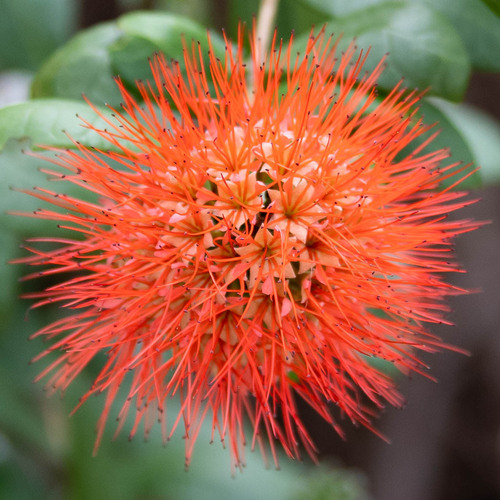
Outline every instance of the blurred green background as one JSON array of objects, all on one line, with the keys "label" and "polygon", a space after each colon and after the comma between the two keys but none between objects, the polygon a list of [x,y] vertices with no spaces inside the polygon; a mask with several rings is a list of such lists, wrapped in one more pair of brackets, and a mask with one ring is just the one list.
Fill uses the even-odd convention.
[{"label": "blurred green background", "polygon": [[[94,429],[102,407],[102,398],[93,398],[71,417],[67,417],[92,380],[92,367],[71,386],[64,398],[46,396],[42,384],[31,383],[46,362],[30,365],[28,361],[45,347],[39,339],[28,341],[28,337],[59,314],[51,308],[29,310],[29,301],[18,299],[20,294],[45,288],[48,280],[18,281],[28,270],[6,263],[23,253],[19,248],[26,237],[57,232],[55,224],[7,215],[7,211],[37,209],[38,201],[11,189],[47,184],[46,176],[39,172],[40,160],[21,154],[37,143],[71,146],[62,130],[90,144],[97,139],[80,127],[74,115],[89,113],[81,98],[83,92],[98,106],[120,102],[112,77],[119,74],[128,85],[149,75],[147,57],[161,49],[170,57],[179,57],[181,32],[188,38],[204,38],[207,26],[216,40],[221,27],[234,37],[240,18],[250,24],[260,5],[257,0],[0,0],[0,105],[28,102],[0,109],[0,269],[1,273],[0,302],[0,498],[10,499],[258,499],[389,499],[500,498],[500,487],[491,464],[500,466],[498,439],[500,434],[499,391],[497,385],[485,387],[490,367],[500,359],[496,348],[488,348],[495,338],[489,334],[498,324],[498,265],[493,265],[500,232],[495,223],[481,235],[464,240],[462,257],[474,271],[458,284],[471,288],[483,288],[485,294],[473,302],[461,297],[455,304],[462,327],[451,342],[466,346],[478,354],[472,362],[449,353],[431,359],[442,384],[438,390],[427,381],[403,382],[410,401],[406,414],[387,412],[380,424],[385,434],[396,439],[392,448],[365,431],[348,428],[349,442],[344,443],[306,408],[301,409],[319,445],[322,466],[281,459],[282,470],[266,469],[259,453],[248,453],[246,470],[231,479],[228,453],[217,443],[210,445],[209,429],[199,437],[191,468],[185,472],[183,442],[180,432],[165,448],[154,431],[146,444],[138,437],[128,443],[125,430],[114,442],[112,421],[96,457],[92,456]],[[434,147],[451,147],[454,159],[483,166],[482,173],[471,177],[469,187],[496,184],[500,175],[500,128],[493,115],[500,116],[498,96],[500,64],[500,6],[496,0],[415,0],[386,2],[374,0],[282,0],[275,23],[285,40],[294,30],[299,49],[312,26],[327,23],[329,32],[344,33],[343,44],[355,36],[360,47],[373,47],[367,70],[389,51],[387,69],[380,83],[381,95],[403,77],[409,88],[430,89],[421,106],[427,123],[440,122],[441,134]],[[499,190],[492,186],[480,194],[485,200],[474,216],[483,219],[497,219]],[[486,425],[475,413],[468,419],[461,402],[467,399],[491,417]],[[454,435],[476,436],[475,447],[456,450]],[[451,491],[450,484],[463,485]],[[473,464],[466,463],[472,452]]]}]

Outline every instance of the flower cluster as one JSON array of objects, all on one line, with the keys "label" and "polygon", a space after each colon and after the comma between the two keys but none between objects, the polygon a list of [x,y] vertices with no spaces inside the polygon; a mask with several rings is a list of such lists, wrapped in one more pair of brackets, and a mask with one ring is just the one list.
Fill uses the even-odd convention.
[{"label": "flower cluster", "polygon": [[[229,445],[235,466],[244,462],[243,445],[247,440],[253,446],[267,434],[274,460],[276,439],[290,456],[298,456],[300,441],[312,456],[315,448],[295,405],[297,394],[339,431],[339,414],[369,427],[374,407],[403,402],[390,377],[376,369],[369,358],[384,359],[403,371],[423,371],[415,350],[432,351],[444,345],[427,331],[426,324],[443,321],[443,297],[456,291],[444,282],[441,273],[458,269],[450,260],[450,238],[474,227],[471,222],[446,220],[447,214],[465,205],[460,193],[435,189],[458,168],[454,165],[440,168],[447,151],[425,152],[414,140],[428,130],[414,116],[419,96],[397,87],[384,98],[377,98],[376,85],[382,63],[369,75],[362,71],[365,56],[351,47],[338,58],[333,41],[322,34],[311,36],[303,53],[296,56],[291,42],[286,50],[275,42],[269,55],[260,60],[257,40],[251,39],[252,57],[246,62],[241,35],[236,47],[228,41],[224,61],[210,52],[206,65],[199,45],[185,50],[184,64],[166,62],[159,54],[152,65],[154,83],[137,83],[143,101],[140,105],[119,81],[124,102],[106,129],[96,131],[110,143],[110,151],[100,151],[77,144],[75,150],[59,151],[54,162],[65,170],[51,173],[99,195],[97,204],[39,188],[32,194],[60,208],[38,210],[36,217],[55,219],[75,233],[75,238],[53,239],[60,247],[45,251],[31,247],[33,255],[23,261],[50,267],[36,275],[75,272],[70,278],[36,295],[39,305],[59,301],[73,312],[36,333],[54,340],[48,351],[60,354],[39,377],[51,374],[48,387],[63,390],[97,356],[103,366],[83,401],[95,393],[106,392],[105,408],[98,426],[98,443],[120,386],[125,383],[129,394],[119,414],[120,428],[132,406],[135,414],[132,436],[143,419],[147,433],[158,415],[167,439],[182,420],[186,431],[186,458],[188,463],[202,420],[210,417],[214,433]],[[179,394],[182,408],[170,427],[166,427],[167,400]],[[249,434],[243,419],[247,414],[254,429]]]}]

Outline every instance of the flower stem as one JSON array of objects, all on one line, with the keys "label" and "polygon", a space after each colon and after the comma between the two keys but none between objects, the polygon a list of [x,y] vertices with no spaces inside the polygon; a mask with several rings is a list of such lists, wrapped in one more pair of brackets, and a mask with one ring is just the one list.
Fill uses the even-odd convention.
[{"label": "flower stem", "polygon": [[257,21],[256,36],[257,40],[260,40],[260,56],[262,56],[266,51],[269,45],[274,27],[274,21],[276,16],[279,0],[261,0]]},{"label": "flower stem", "polygon": [[[257,19],[255,35],[255,43],[254,47],[257,64],[264,62],[266,52],[268,48],[271,39],[274,21],[276,16],[279,0],[261,0]],[[249,102],[253,103],[254,74],[255,69],[251,63],[246,76]]]}]

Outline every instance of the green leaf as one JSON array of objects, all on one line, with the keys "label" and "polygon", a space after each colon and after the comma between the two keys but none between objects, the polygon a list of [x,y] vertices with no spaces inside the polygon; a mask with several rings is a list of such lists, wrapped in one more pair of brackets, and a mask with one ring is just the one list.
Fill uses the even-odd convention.
[{"label": "green leaf", "polygon": [[33,70],[37,69],[44,59],[69,37],[74,28],[76,17],[76,0],[0,0],[0,69],[11,68],[21,68]]},{"label": "green leaf", "polygon": [[214,13],[214,5],[211,1],[203,0],[117,0],[120,6],[120,12],[131,12],[129,11],[144,9],[146,5],[148,10],[161,11],[166,11],[172,14],[188,17],[192,20],[206,25],[207,20],[213,19],[214,15],[221,15]]},{"label": "green leaf", "polygon": [[500,18],[492,14],[491,10],[484,4],[475,0],[424,0],[428,5],[443,14],[457,30],[469,54],[473,67],[480,70],[496,72],[500,71]]},{"label": "green leaf", "polygon": [[[300,0],[305,4],[309,5],[333,18],[346,16],[358,11],[371,7],[377,6],[385,1],[381,0],[352,0],[348,1],[344,0]],[[399,3],[403,4],[409,0],[394,0],[393,4]]]},{"label": "green leaf", "polygon": [[[204,27],[184,17],[163,13],[134,12],[118,18],[117,25],[124,34],[109,47],[109,52],[113,69],[122,78],[132,84],[138,79],[146,80],[151,78],[151,71],[149,60],[154,53],[159,51],[163,52],[168,60],[173,59],[182,60],[183,48],[183,38],[189,47],[192,40],[198,41],[206,48],[207,32]],[[211,34],[212,45],[215,52],[219,57],[223,57],[225,49],[224,41],[217,35]]]},{"label": "green leaf", "polygon": [[[500,123],[485,113],[469,105],[451,103],[440,99],[432,98],[427,100],[427,111],[423,110],[428,115],[431,105],[434,109],[434,113],[439,113],[441,125],[445,123],[449,126],[443,127],[438,141],[445,140],[445,136],[453,134],[458,137],[450,143],[452,150],[453,158],[458,158],[457,153],[464,155],[461,159],[466,162],[472,162],[476,166],[480,167],[479,176],[484,184],[500,183]],[[469,150],[466,158],[465,150]]]},{"label": "green leaf", "polygon": [[[2,401],[0,408],[0,427],[4,433],[8,435],[12,443],[25,448],[29,447],[41,449],[47,446],[46,438],[42,432],[43,426],[34,396],[39,391],[34,388],[29,379],[36,373],[33,368],[29,369],[29,378],[20,381],[19,377],[23,370],[13,367],[13,363],[3,359],[0,368],[0,397]],[[0,344],[2,348],[11,347],[6,340],[3,334]],[[25,352],[26,358],[17,360],[27,365],[29,361],[28,353]],[[20,306],[14,309],[23,318],[25,314]],[[27,343],[27,335],[21,336],[22,341]]]},{"label": "green leaf", "polygon": [[461,100],[467,86],[470,68],[467,54],[457,33],[445,17],[437,14],[424,5],[406,5],[399,3],[382,3],[382,4],[362,10],[341,19],[337,19],[328,24],[328,31],[343,35],[339,45],[340,50],[344,50],[355,37],[356,45],[365,50],[370,48],[370,54],[364,69],[371,71],[387,53],[386,68],[379,80],[380,87],[388,90],[393,88],[404,76],[406,85],[411,88],[430,89],[430,93],[453,100]]},{"label": "green leaf", "polygon": [[13,303],[17,297],[16,289],[17,291],[17,271],[13,265],[9,265],[9,261],[13,259],[17,256],[19,249],[19,239],[9,231],[4,228],[2,223],[2,243],[0,246],[0,274],[3,285],[0,289],[0,317],[3,325],[6,323],[6,316],[10,313]]},{"label": "green leaf", "polygon": [[482,2],[488,6],[499,18],[500,16],[500,0],[482,0]]},{"label": "green leaf", "polygon": [[[192,39],[205,43],[207,38],[206,28],[185,18],[165,13],[135,12],[121,17],[116,21],[100,25],[82,32],[54,54],[35,77],[32,87],[32,97],[57,97],[71,99],[79,99],[83,93],[93,102],[97,104],[107,103],[117,107],[121,101],[121,95],[114,80],[114,76],[120,76],[133,88],[135,80],[151,78],[150,58],[155,52],[162,51],[167,57],[182,60],[182,36],[189,44]],[[214,52],[222,57],[224,53],[224,43],[220,36],[211,35]]]},{"label": "green leaf", "polygon": [[[59,99],[41,99],[28,101],[24,103],[8,106],[0,109],[0,152],[4,147],[9,139],[30,139],[34,146],[41,145],[47,145],[65,148],[75,147],[69,136],[83,144],[109,150],[110,146],[101,136],[85,127],[80,117],[84,118],[90,123],[101,128],[106,128],[106,122],[101,118],[85,103],[75,101]],[[109,117],[110,111],[99,107],[100,112]]]},{"label": "green leaf", "polygon": [[[438,131],[439,135],[425,148],[424,153],[441,149],[446,149],[450,151],[450,157],[446,164],[450,164],[460,162],[461,166],[470,165],[467,172],[471,172],[480,165],[481,158],[471,144],[472,137],[463,127],[462,118],[466,117],[462,114],[465,107],[462,103],[458,105],[438,98],[427,98],[422,101],[419,114],[423,117],[424,123],[435,126],[432,130],[416,139],[415,144],[419,144]],[[471,189],[480,187],[481,183],[480,173],[476,172],[459,185],[459,189]],[[449,178],[445,184],[450,185],[462,178],[464,173]],[[455,113],[449,111],[453,109]]]},{"label": "green leaf", "polygon": [[[459,101],[463,98],[467,88],[470,71],[470,64],[467,53],[457,32],[443,16],[436,15],[432,10],[422,5],[410,5],[392,10],[389,24],[375,35],[375,47],[386,49],[389,54],[387,65],[387,71],[382,75],[381,84],[387,88],[392,87],[396,79],[401,75],[405,78],[405,83],[411,88],[430,89],[430,93],[451,100]],[[367,39],[365,45],[371,40]]]},{"label": "green leaf", "polygon": [[299,485],[290,500],[359,500],[363,498],[367,498],[367,492],[364,488],[365,478],[360,474],[348,469],[338,470],[322,467],[310,471],[302,485]]},{"label": "green leaf", "polygon": [[[58,230],[56,221],[50,221],[37,218],[12,215],[11,212],[31,213],[43,207],[47,207],[47,203],[17,190],[30,190],[34,187],[41,187],[75,196],[81,196],[83,189],[64,181],[64,186],[48,179],[48,175],[40,171],[41,167],[56,169],[53,165],[46,163],[41,159],[23,153],[30,146],[28,141],[9,140],[0,154],[0,224],[4,233],[9,232],[15,235],[26,236],[63,234]],[[12,258],[10,254],[4,258]]]},{"label": "green leaf", "polygon": [[[30,190],[35,186],[53,189],[54,185],[50,186],[46,175],[38,171],[43,161],[23,153],[29,146],[29,141],[8,140],[0,154],[0,224],[6,243],[15,242],[19,245],[24,237],[30,236],[55,234],[57,230],[56,222],[52,221],[41,220],[36,218],[13,215],[13,212],[17,212],[29,214],[47,205],[37,199],[17,190]],[[11,247],[10,251],[5,248],[2,256],[5,260],[2,265],[16,256]],[[12,279],[14,266],[5,266],[6,278]],[[10,280],[7,295],[11,294],[10,286],[17,283]],[[8,301],[8,296],[3,298]]]},{"label": "green leaf", "polygon": [[93,102],[97,104],[108,103],[116,105],[122,100],[120,93],[113,79],[114,73],[111,67],[111,61],[108,48],[123,34],[115,23],[105,23],[82,32],[55,53],[44,65],[35,77],[32,87],[32,97],[55,97],[71,99],[80,99],[83,92]]},{"label": "green leaf", "polygon": [[18,456],[11,448],[8,442],[3,443],[4,440],[0,434],[0,450],[3,456],[7,455],[9,460],[4,459],[0,465],[0,498],[22,500],[42,500],[47,498],[48,488],[44,488],[44,484],[47,478],[46,475],[37,473],[40,471],[34,471],[32,465],[27,466],[25,458],[21,459]]},{"label": "green leaf", "polygon": [[[500,71],[500,17],[500,0],[485,0],[481,2],[474,0],[396,0],[396,2],[390,2],[392,10],[405,5],[425,4],[436,12],[446,17],[456,30],[468,52],[473,66],[478,69],[488,71]],[[304,2],[323,12],[333,18],[338,18],[339,23],[343,22],[342,17],[356,13],[357,16],[361,16],[372,7],[378,8],[385,3],[380,0],[352,0],[348,2],[344,0],[301,0]],[[498,15],[492,15],[492,11]]]},{"label": "green leaf", "polygon": [[[430,88],[431,93],[454,100],[462,99],[467,87],[470,68],[467,55],[455,30],[443,19],[434,15],[432,11],[420,5],[389,7],[381,6],[374,9],[368,9],[361,14],[351,17],[352,22],[360,28],[352,34],[357,37],[357,44],[361,47],[372,46],[371,58],[373,66],[385,53],[389,53],[387,68],[380,80],[380,85],[388,89],[392,88],[402,76],[406,84],[413,88]],[[345,29],[347,38],[349,32]],[[374,30],[374,24],[378,29]]]}]

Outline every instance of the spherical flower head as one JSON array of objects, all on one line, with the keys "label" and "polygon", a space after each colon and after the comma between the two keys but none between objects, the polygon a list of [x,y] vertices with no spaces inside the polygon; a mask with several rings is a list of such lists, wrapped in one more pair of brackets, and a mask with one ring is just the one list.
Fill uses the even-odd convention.
[{"label": "spherical flower head", "polygon": [[[276,439],[290,457],[298,456],[300,443],[314,457],[315,447],[299,415],[295,399],[300,396],[339,432],[338,416],[369,427],[374,410],[388,402],[397,406],[403,402],[391,379],[375,367],[370,358],[386,360],[405,372],[425,369],[416,356],[417,350],[432,351],[444,345],[427,331],[427,324],[443,322],[443,298],[458,291],[443,281],[443,272],[458,270],[450,260],[451,237],[475,227],[468,221],[447,221],[447,214],[465,205],[462,195],[448,189],[436,190],[442,181],[456,172],[456,165],[441,167],[447,151],[425,152],[414,140],[428,130],[415,116],[418,95],[397,87],[384,98],[378,98],[375,86],[382,63],[369,75],[362,68],[366,57],[352,46],[340,55],[331,37],[311,36],[302,55],[274,41],[270,54],[263,56],[257,39],[250,37],[251,57],[245,60],[242,30],[235,46],[228,39],[224,61],[195,45],[185,48],[183,65],[156,56],[152,65],[154,83],[136,84],[143,101],[140,105],[118,80],[124,103],[104,130],[95,130],[111,144],[108,152],[75,144],[75,150],[59,151],[54,162],[65,170],[57,175],[98,195],[97,203],[39,189],[33,194],[58,206],[59,210],[38,210],[37,217],[55,219],[75,233],[74,238],[54,239],[59,248],[46,251],[34,248],[26,263],[50,266],[36,275],[75,272],[71,277],[37,295],[40,305],[59,301],[72,312],[37,333],[54,341],[47,351],[60,353],[39,377],[51,374],[47,387],[63,390],[96,357],[102,368],[83,400],[96,393],[106,393],[97,444],[120,386],[125,385],[129,394],[119,414],[120,429],[131,407],[136,414],[131,436],[144,419],[146,435],[157,416],[167,440],[182,421],[185,428],[187,464],[203,420],[210,419],[214,436],[229,444],[234,466],[244,463],[244,443],[268,445],[276,462]],[[176,394],[181,398],[181,412],[166,426],[167,401]]]}]

